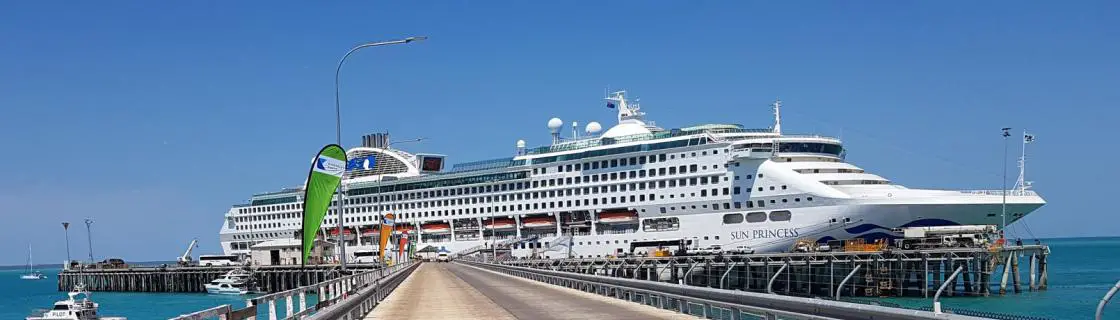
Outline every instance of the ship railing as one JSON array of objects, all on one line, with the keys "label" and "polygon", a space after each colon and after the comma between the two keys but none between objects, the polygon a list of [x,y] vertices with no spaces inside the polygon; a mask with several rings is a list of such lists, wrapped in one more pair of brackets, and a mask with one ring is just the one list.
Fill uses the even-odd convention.
[{"label": "ship railing", "polygon": [[[410,261],[377,269],[344,276],[310,285],[284,291],[269,294],[246,300],[246,308],[236,309],[229,305],[223,305],[172,318],[174,320],[199,320],[216,318],[230,320],[256,320],[262,310],[268,320],[287,319],[357,319],[372,309],[405,279],[417,266],[419,262]],[[282,304],[284,311],[282,318],[277,310],[277,304]],[[308,294],[315,294],[314,301],[309,305]]]},{"label": "ship railing", "polygon": [[895,308],[830,300],[691,286],[653,281],[619,278],[559,271],[535,269],[506,265],[468,261],[464,259],[457,262],[513,276],[642,304],[707,319],[811,319],[815,320],[836,319],[979,319],[974,317],[952,314],[937,314],[927,311]]},{"label": "ship railing", "polygon": [[959,192],[967,194],[987,195],[1000,196],[1005,194],[1011,196],[1037,196],[1037,192],[1030,190],[960,190]]}]

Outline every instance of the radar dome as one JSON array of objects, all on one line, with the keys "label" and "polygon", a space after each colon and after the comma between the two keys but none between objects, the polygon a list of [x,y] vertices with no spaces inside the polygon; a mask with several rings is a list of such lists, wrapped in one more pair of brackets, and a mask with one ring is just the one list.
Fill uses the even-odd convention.
[{"label": "radar dome", "polygon": [[525,148],[526,144],[527,143],[523,140],[518,140],[516,143],[516,147],[519,148]]},{"label": "radar dome", "polygon": [[587,133],[592,134],[598,133],[598,132],[602,130],[601,126],[598,122],[594,122],[594,121],[587,124],[586,129],[585,129]]},{"label": "radar dome", "polygon": [[561,119],[557,118],[551,118],[548,123],[548,127],[551,131],[556,132],[557,132],[559,128],[563,126],[563,123]]}]

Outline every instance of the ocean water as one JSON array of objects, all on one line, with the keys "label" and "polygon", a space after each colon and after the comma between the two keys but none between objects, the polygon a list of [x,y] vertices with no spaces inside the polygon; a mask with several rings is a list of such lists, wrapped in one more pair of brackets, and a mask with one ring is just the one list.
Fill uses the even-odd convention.
[{"label": "ocean water", "polygon": [[[1092,319],[1099,300],[1120,278],[1120,237],[1108,238],[1074,238],[1045,240],[1052,252],[1049,262],[1049,287],[1048,291],[1026,292],[1026,281],[1023,282],[1023,293],[986,297],[947,297],[941,299],[944,307],[1030,316],[1052,319]],[[203,294],[137,293],[93,292],[91,297],[101,304],[101,315],[126,316],[131,320],[163,319],[224,304],[243,306],[245,297]],[[58,269],[47,269],[48,279],[36,281],[19,280],[20,270],[0,270],[0,320],[23,320],[33,309],[50,307],[56,300],[65,299],[65,293],[56,291],[56,276]],[[930,306],[932,299],[892,298],[883,300],[910,307]],[[1120,301],[1113,301],[1105,310],[1104,319],[1120,319]],[[1026,267],[1021,266],[1023,280],[1027,278]],[[283,306],[278,306],[278,311],[283,312]]]}]

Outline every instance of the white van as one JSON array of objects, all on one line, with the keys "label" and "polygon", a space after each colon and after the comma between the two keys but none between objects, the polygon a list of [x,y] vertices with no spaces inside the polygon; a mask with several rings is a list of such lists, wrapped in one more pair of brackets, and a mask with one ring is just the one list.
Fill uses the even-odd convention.
[{"label": "white van", "polygon": [[436,260],[438,262],[448,262],[450,261],[450,257],[448,253],[446,252],[439,252]]}]

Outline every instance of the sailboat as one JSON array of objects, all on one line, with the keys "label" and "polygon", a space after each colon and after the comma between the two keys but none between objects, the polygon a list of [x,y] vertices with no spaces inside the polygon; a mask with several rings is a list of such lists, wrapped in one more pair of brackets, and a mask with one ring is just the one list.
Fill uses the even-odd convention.
[{"label": "sailboat", "polygon": [[29,244],[28,272],[28,273],[20,276],[21,279],[28,280],[39,280],[44,279],[47,277],[38,271],[35,271],[34,268],[31,249],[31,245]]}]

